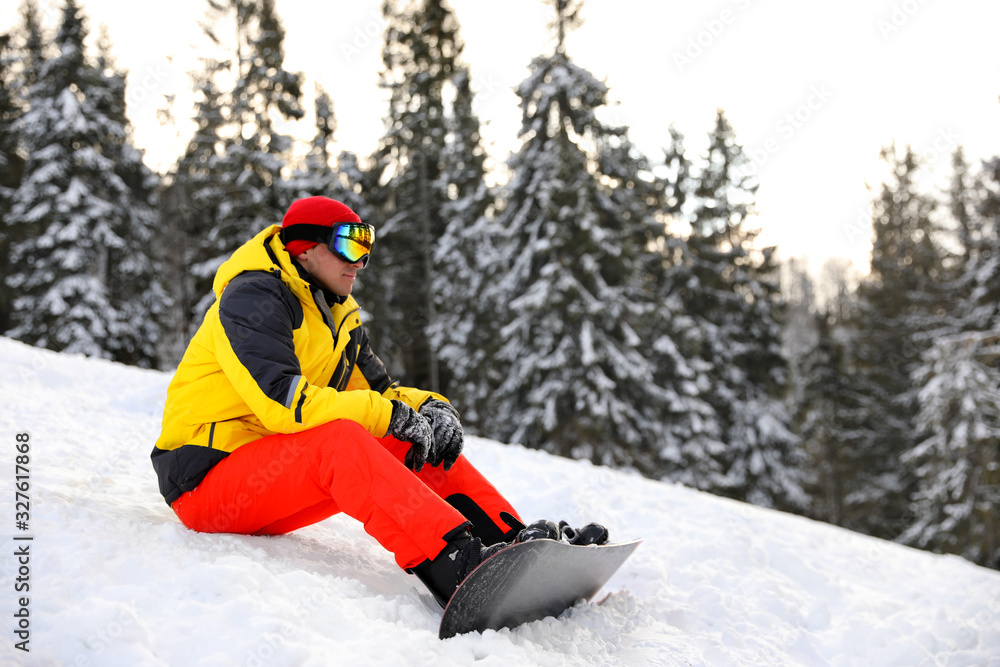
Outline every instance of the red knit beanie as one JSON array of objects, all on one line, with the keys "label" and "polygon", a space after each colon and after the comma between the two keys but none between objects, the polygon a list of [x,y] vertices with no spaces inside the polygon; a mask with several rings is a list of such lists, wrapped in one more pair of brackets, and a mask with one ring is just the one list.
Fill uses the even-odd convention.
[{"label": "red knit beanie", "polygon": [[[361,222],[360,217],[351,209],[341,202],[322,196],[315,196],[297,200],[290,205],[283,219],[282,224],[283,231],[295,225],[305,225],[312,229],[318,227],[324,227],[329,228],[338,223],[345,222]],[[285,240],[285,246],[289,253],[296,256],[310,249],[318,244],[320,240],[302,240],[301,236],[312,236],[311,234],[289,233],[288,237],[294,236],[301,237],[294,240]],[[294,232],[306,232],[303,227]],[[320,238],[321,234],[315,234],[316,239]]]}]

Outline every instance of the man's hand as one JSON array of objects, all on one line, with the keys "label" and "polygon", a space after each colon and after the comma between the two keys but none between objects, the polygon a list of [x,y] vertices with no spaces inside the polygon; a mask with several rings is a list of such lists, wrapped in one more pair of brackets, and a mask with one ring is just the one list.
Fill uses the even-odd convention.
[{"label": "man's hand", "polygon": [[430,425],[426,419],[406,404],[397,400],[392,400],[393,409],[387,434],[392,436],[399,440],[411,443],[411,447],[405,456],[404,463],[406,467],[417,473],[421,470],[429,455],[434,441],[434,435]]},{"label": "man's hand", "polygon": [[419,414],[425,417],[433,432],[433,442],[427,461],[433,468],[444,463],[444,470],[449,470],[462,452],[464,445],[464,434],[457,410],[450,404],[442,400],[431,399],[420,407]]}]

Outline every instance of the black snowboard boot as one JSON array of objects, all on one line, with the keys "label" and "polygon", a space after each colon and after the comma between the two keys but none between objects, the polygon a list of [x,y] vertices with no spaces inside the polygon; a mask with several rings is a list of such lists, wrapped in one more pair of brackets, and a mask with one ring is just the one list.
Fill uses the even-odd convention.
[{"label": "black snowboard boot", "polygon": [[410,570],[428,589],[443,608],[464,578],[484,561],[512,543],[519,543],[537,539],[561,540],[560,527],[553,521],[539,520],[526,527],[515,520],[511,521],[505,518],[517,532],[508,533],[512,540],[485,546],[479,537],[473,537],[469,528],[464,527],[453,537],[446,536],[448,543],[444,550],[432,560],[427,560]]},{"label": "black snowboard boot", "polygon": [[410,570],[430,591],[441,607],[445,607],[452,594],[465,577],[485,560],[510,544],[506,542],[500,542],[490,546],[484,546],[479,538],[473,537],[469,529],[465,528],[454,537],[450,538],[447,545],[437,557],[425,561]]}]

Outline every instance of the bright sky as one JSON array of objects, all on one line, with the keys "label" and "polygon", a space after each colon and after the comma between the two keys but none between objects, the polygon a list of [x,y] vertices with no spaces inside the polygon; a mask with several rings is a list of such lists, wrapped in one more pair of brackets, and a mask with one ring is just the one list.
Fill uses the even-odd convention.
[{"label": "bright sky", "polygon": [[[631,126],[631,139],[655,161],[669,142],[671,123],[686,135],[689,151],[701,153],[717,107],[724,109],[758,170],[760,223],[766,241],[778,244],[784,257],[805,257],[816,270],[827,257],[845,257],[866,269],[870,235],[868,183],[876,184],[880,173],[879,150],[891,142],[912,145],[942,182],[948,176],[950,152],[961,144],[972,161],[1000,154],[1000,52],[996,51],[995,30],[1000,23],[1000,3],[971,0],[845,0],[836,3],[795,0],[660,0],[584,0],[584,24],[569,37],[568,52],[574,61],[608,83],[614,105],[604,118]],[[129,115],[151,167],[163,169],[174,160],[190,136],[190,127],[161,127],[155,114],[165,95],[176,95],[175,116],[183,123],[190,114],[189,72],[206,41],[196,27],[208,3],[203,0],[140,3],[121,0],[81,0],[94,36],[106,24],[119,65],[130,70]],[[366,156],[376,147],[387,108],[377,82],[381,64],[381,0],[321,3],[313,0],[275,0],[286,30],[286,66],[307,75],[305,107],[312,109],[312,82],[320,82],[332,96],[338,121],[338,148]],[[532,58],[552,52],[551,7],[542,0],[506,0],[502,3],[450,0],[459,21],[477,91],[478,109],[494,158],[505,160],[521,123],[513,89],[525,78]],[[19,19],[12,0],[3,0],[0,25],[4,30]],[[55,25],[60,3],[40,0],[48,26]],[[300,131],[307,138],[314,133],[307,120]]]}]

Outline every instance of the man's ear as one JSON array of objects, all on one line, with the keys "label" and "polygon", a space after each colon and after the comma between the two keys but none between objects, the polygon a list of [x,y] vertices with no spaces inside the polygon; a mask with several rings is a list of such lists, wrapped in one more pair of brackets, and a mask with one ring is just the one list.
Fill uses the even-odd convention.
[{"label": "man's ear", "polygon": [[311,249],[295,255],[291,255],[294,262],[304,269],[308,271],[310,256]]}]

